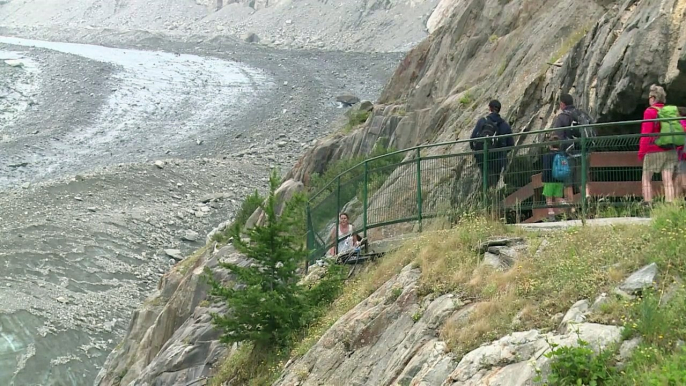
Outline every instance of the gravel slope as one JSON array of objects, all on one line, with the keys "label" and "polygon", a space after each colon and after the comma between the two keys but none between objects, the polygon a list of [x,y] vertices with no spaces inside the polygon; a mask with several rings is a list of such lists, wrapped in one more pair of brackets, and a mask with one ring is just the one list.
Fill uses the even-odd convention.
[{"label": "gravel slope", "polygon": [[[130,315],[173,262],[164,250],[179,248],[184,255],[200,247],[208,230],[231,217],[248,191],[266,188],[268,171],[273,166],[286,171],[312,140],[328,133],[342,112],[334,103],[334,96],[346,92],[373,99],[400,58],[396,55],[280,51],[244,45],[223,38],[204,42],[177,41],[146,33],[133,35],[116,34],[88,41],[122,47],[165,51],[155,66],[95,57],[83,52],[92,48],[76,47],[78,55],[41,48],[0,44],[0,136],[0,260],[5,268],[0,276],[0,384],[91,385],[100,365],[125,331]],[[249,79],[231,99],[215,86],[226,73],[215,61],[228,59],[241,62],[241,79]],[[150,75],[179,77],[165,83]],[[197,242],[182,241],[183,236],[196,233]],[[24,67],[7,65],[17,59],[24,63]],[[197,61],[186,54],[204,58]]]},{"label": "gravel slope", "polygon": [[217,0],[50,0],[6,0],[0,3],[0,24],[9,27],[28,27],[44,31],[56,27],[49,38],[64,40],[62,28],[109,28],[121,31],[145,30],[186,37],[195,35],[212,36],[230,35],[239,36],[249,32],[256,33],[262,43],[278,47],[387,52],[408,50],[427,36],[426,23],[439,0],[347,0],[343,1],[301,0],[271,0],[267,1],[237,0],[223,0],[224,7],[217,10]]}]

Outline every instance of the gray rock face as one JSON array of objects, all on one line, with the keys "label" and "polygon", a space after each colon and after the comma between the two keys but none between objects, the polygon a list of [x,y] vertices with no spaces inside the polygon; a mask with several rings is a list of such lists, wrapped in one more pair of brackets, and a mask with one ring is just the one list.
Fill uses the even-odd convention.
[{"label": "gray rock face", "polygon": [[[301,182],[290,179],[283,183],[275,192],[277,204],[276,211],[277,216],[281,214],[284,208],[285,203],[289,201],[294,195],[300,192],[304,189],[304,185]],[[262,225],[265,220],[264,212],[259,207],[249,218],[246,222],[245,228],[251,228],[257,224]]]},{"label": "gray rock face", "polygon": [[576,345],[579,337],[598,349],[621,341],[621,327],[584,323],[582,317],[588,309],[589,302],[585,300],[577,303],[567,312],[566,323],[578,321],[573,330],[561,334],[549,333],[545,334],[535,330],[516,332],[471,351],[460,359],[447,352],[446,343],[436,338],[436,332],[447,320],[465,318],[473,307],[469,305],[465,306],[455,296],[445,295],[420,301],[416,294],[416,284],[420,273],[408,265],[401,272],[336,322],[306,354],[289,365],[275,386],[300,386],[330,384],[391,386],[399,384],[432,386],[437,385],[498,385],[503,386],[532,385],[539,368],[545,375],[550,361],[542,355],[552,348],[547,342],[568,346]]},{"label": "gray rock face", "polygon": [[[429,142],[451,141],[468,137],[477,119],[483,115],[489,99],[495,97],[504,102],[503,114],[516,132],[537,130],[550,126],[556,114],[560,92],[571,92],[577,103],[599,121],[640,119],[650,83],[665,84],[670,100],[678,101],[686,99],[686,57],[680,49],[686,45],[684,8],[672,0],[665,3],[626,1],[609,4],[580,0],[552,3],[544,1],[510,1],[505,7],[499,0],[459,0],[441,2],[430,22],[434,35],[417,46],[407,55],[379,99],[373,115],[363,129],[322,141],[307,153],[289,175],[306,181],[312,173],[320,173],[328,163],[369,152],[380,137],[388,138],[390,146],[401,149]],[[451,189],[455,200],[469,199],[478,186],[477,171],[466,162],[435,176],[437,184],[422,187],[428,197],[443,191],[448,180],[456,183]],[[405,178],[398,178],[382,188],[375,194],[380,199],[407,186]],[[466,150],[466,144],[430,149],[428,156]],[[464,108],[459,101],[468,92],[475,108]],[[395,207],[412,204],[408,194],[407,201],[389,203]],[[536,158],[536,154],[519,154],[529,162]],[[523,143],[537,138],[521,138]],[[548,65],[552,60],[560,66]]]},{"label": "gray rock face", "polygon": [[630,294],[635,294],[646,288],[652,287],[655,283],[655,279],[658,273],[658,269],[657,264],[653,263],[642,268],[634,273],[628,278],[618,287],[620,290]]},{"label": "gray rock face", "polygon": [[[451,361],[440,357],[439,350],[444,345],[436,340],[436,330],[442,323],[461,303],[451,295],[442,296],[429,303],[423,311],[416,293],[416,284],[420,272],[408,265],[395,277],[339,320],[335,324],[304,357],[296,361],[290,366],[276,385],[307,385],[330,384],[363,385],[390,385],[399,376],[404,379],[414,379],[421,371],[421,377],[428,379],[444,377],[452,366],[445,365]],[[309,373],[308,379],[300,380],[302,369]],[[432,369],[424,369],[423,365],[428,361],[432,363]],[[413,315],[422,315],[417,321],[413,320]]]},{"label": "gray rock face", "polygon": [[[227,261],[241,265],[248,265],[247,261],[230,246],[225,247],[214,253],[211,245],[202,254],[184,261],[164,276],[160,283],[158,291],[149,298],[140,309],[135,312],[127,334],[121,344],[111,353],[96,380],[94,385],[144,385],[186,386],[210,375],[212,368],[220,358],[227,355],[227,347],[219,343],[220,334],[211,324],[211,313],[225,311],[224,306],[216,307],[205,302],[207,295],[207,286],[202,278],[205,267],[216,267],[218,261]],[[220,271],[215,273],[218,279],[231,280],[232,276]]]}]

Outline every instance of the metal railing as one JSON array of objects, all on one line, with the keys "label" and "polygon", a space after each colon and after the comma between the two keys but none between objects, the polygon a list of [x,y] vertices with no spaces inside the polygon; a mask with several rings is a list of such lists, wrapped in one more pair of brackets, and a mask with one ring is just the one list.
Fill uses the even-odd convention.
[{"label": "metal railing", "polygon": [[[414,222],[414,230],[421,231],[424,220],[442,216],[451,216],[474,210],[487,210],[510,222],[537,221],[553,206],[557,212],[569,213],[570,209],[580,218],[589,217],[589,201],[601,201],[610,206],[631,206],[641,199],[642,162],[636,157],[640,137],[657,137],[661,134],[640,135],[640,123],[675,121],[682,118],[612,122],[589,125],[597,132],[597,137],[587,137],[583,126],[576,126],[583,135],[574,141],[550,141],[549,136],[560,128],[516,133],[498,138],[514,137],[515,147],[490,149],[484,140],[461,140],[423,145],[393,152],[367,159],[336,176],[317,192],[311,195],[307,205],[307,245],[314,259],[337,245],[340,213],[347,212],[351,223],[357,225],[353,232],[366,238],[369,230],[388,225]],[[574,170],[573,177],[564,185],[566,204],[549,204],[542,196],[542,158],[556,144],[567,150]],[[470,142],[483,142],[483,150],[471,151]],[[662,184],[653,181],[652,186],[658,192]]]}]

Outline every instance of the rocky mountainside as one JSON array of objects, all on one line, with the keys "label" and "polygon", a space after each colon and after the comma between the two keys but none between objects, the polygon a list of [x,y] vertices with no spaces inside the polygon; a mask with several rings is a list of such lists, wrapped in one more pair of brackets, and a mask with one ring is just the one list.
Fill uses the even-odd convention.
[{"label": "rocky mountainside", "polygon": [[[459,357],[451,353],[441,331],[448,324],[466,320],[479,311],[479,304],[452,294],[422,294],[420,279],[422,272],[411,263],[333,324],[305,355],[291,362],[274,386],[343,385],[370,385],[517,386],[532,385],[539,372],[544,375],[549,372],[551,359],[545,355],[554,346],[577,346],[580,338],[596,350],[602,350],[611,345],[621,345],[619,361],[626,359],[637,345],[635,340],[624,341],[622,327],[586,322],[610,300],[604,293],[594,300],[584,299],[577,302],[563,314],[553,315],[556,328],[546,332],[538,330],[517,331],[472,350]],[[491,265],[503,270],[506,258],[518,263],[527,250],[521,239],[502,239],[492,240],[494,246],[485,245],[486,252],[482,265]],[[633,274],[618,286],[618,290],[639,291],[652,285],[658,273],[654,263]],[[522,312],[512,319],[513,326],[524,316]]]},{"label": "rocky mountainside", "polygon": [[[567,1],[517,0],[504,3],[496,0],[443,0],[438,6],[431,20],[440,27],[407,55],[388,84],[366,124],[350,133],[326,138],[304,155],[289,175],[306,182],[313,173],[320,173],[335,160],[369,152],[380,137],[386,137],[391,147],[400,149],[420,144],[468,138],[477,119],[487,113],[487,101],[495,97],[503,103],[502,115],[512,124],[514,132],[525,132],[549,127],[556,112],[559,94],[570,91],[580,105],[600,122],[641,118],[645,107],[649,84],[665,84],[671,103],[686,104],[686,0]],[[439,148],[432,151],[446,153],[457,149]],[[521,140],[534,141],[535,137]]]},{"label": "rocky mountainside", "polygon": [[255,42],[281,47],[368,51],[406,51],[427,36],[427,22],[438,0],[352,0],[346,1],[296,0],[174,0],[170,1],[118,0],[99,1],[95,0],[57,0],[46,3],[39,0],[8,0],[0,3],[0,26],[36,29],[43,31],[54,29],[53,34],[61,37],[65,28],[105,28],[123,31],[130,30],[143,30],[181,36],[211,36],[234,35]]}]

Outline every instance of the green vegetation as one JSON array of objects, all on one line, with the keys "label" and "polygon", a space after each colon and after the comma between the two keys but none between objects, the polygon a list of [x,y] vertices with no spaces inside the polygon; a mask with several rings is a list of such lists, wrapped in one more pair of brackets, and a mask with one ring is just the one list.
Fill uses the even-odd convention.
[{"label": "green vegetation", "polygon": [[663,302],[664,297],[653,291],[649,291],[637,300],[624,303],[624,307],[613,309],[625,312],[621,317],[624,322],[623,338],[640,337],[641,343],[632,354],[631,358],[622,367],[617,361],[618,348],[614,346],[595,353],[587,342],[579,340],[579,347],[559,347],[552,345],[553,350],[545,355],[551,359],[551,373],[547,380],[549,385],[609,385],[613,386],[634,385],[686,385],[686,350],[677,343],[686,337],[686,299],[683,288],[675,290],[669,302]]},{"label": "green vegetation", "polygon": [[470,105],[474,100],[474,98],[472,95],[470,90],[468,90],[463,93],[463,94],[458,100],[461,105],[464,106]]},{"label": "green vegetation", "polygon": [[237,225],[241,227],[245,226],[246,222],[262,203],[265,198],[261,196],[256,189],[252,194],[248,195],[243,201],[240,208],[231,225],[222,231],[215,234],[211,239],[221,244],[227,243],[231,236],[233,227]]},{"label": "green vegetation", "polygon": [[240,352],[223,366],[219,375],[224,379],[241,380],[240,384],[262,384],[253,382],[271,380],[268,368],[283,355],[304,330],[319,318],[326,306],[334,300],[340,292],[344,275],[342,267],[333,267],[317,284],[310,286],[300,285],[297,270],[309,253],[303,246],[303,232],[302,197],[297,197],[286,203],[281,215],[277,216],[277,202],[275,193],[280,181],[274,172],[270,179],[270,193],[264,203],[260,205],[265,215],[265,225],[256,225],[247,231],[248,241],[241,238],[242,229],[238,223],[232,228],[233,246],[254,263],[247,266],[219,262],[220,267],[231,271],[240,287],[215,280],[211,271],[207,270],[206,277],[211,288],[210,295],[227,303],[232,311],[224,315],[212,314],[213,323],[223,331],[222,342],[230,344],[237,343],[241,344]]},{"label": "green vegetation", "polygon": [[370,115],[372,111],[353,110],[348,113],[348,123],[344,126],[343,131],[344,133],[348,133],[357,126],[362,124],[366,122]]},{"label": "green vegetation", "polygon": [[550,59],[549,57],[548,63],[555,63],[564,56],[580,41],[585,37],[591,27],[584,26],[562,40],[557,50],[552,53]]},{"label": "green vegetation", "polygon": [[507,60],[503,60],[499,66],[497,73],[498,76],[500,76],[504,73],[507,68],[509,62]]},{"label": "green vegetation", "polygon": [[[578,346],[574,347],[566,346],[561,347],[557,344],[549,343],[551,350],[543,356],[552,359],[550,373],[547,378],[547,384],[552,385],[606,385],[618,371],[613,365],[614,359],[613,351],[607,350],[603,350],[596,354],[588,342],[584,342],[580,337],[577,341]],[[539,374],[536,378],[536,381],[540,382],[542,378],[538,369]]]},{"label": "green vegetation", "polygon": [[494,43],[498,41],[499,37],[497,34],[492,34],[489,38],[489,42],[492,43]]},{"label": "green vegetation", "polygon": [[[686,350],[680,346],[686,338],[686,291],[677,278],[686,276],[686,257],[682,254],[686,233],[686,211],[678,206],[667,205],[653,210],[654,222],[650,225],[618,225],[610,227],[580,227],[550,232],[532,233],[473,214],[463,214],[450,229],[426,231],[378,261],[366,264],[361,273],[346,282],[346,291],[315,306],[317,316],[305,326],[300,324],[285,348],[258,355],[250,344],[241,346],[239,355],[235,355],[222,367],[225,380],[235,376],[237,371],[253,375],[243,384],[264,385],[274,382],[286,361],[304,355],[337,320],[370,295],[410,263],[421,270],[417,294],[424,296],[451,293],[472,301],[473,309],[467,318],[448,321],[440,330],[440,337],[457,358],[485,343],[515,331],[536,329],[549,332],[558,326],[549,316],[564,312],[579,299],[595,299],[601,292],[609,293],[631,273],[646,264],[657,263],[660,274],[660,288],[632,301],[614,298],[589,317],[590,321],[624,326],[624,338],[639,337],[643,340],[631,357],[621,364],[617,362],[618,347],[611,346],[597,352],[586,342],[579,340],[578,347],[568,348],[554,346],[548,356],[552,361],[548,385],[675,385],[686,384]],[[484,240],[505,235],[525,237],[530,248],[522,252],[514,268],[508,271],[499,271],[483,265],[479,247]],[[393,288],[389,297],[394,300],[402,294],[402,288]],[[416,322],[423,316],[421,311],[413,311],[412,320]]]}]

